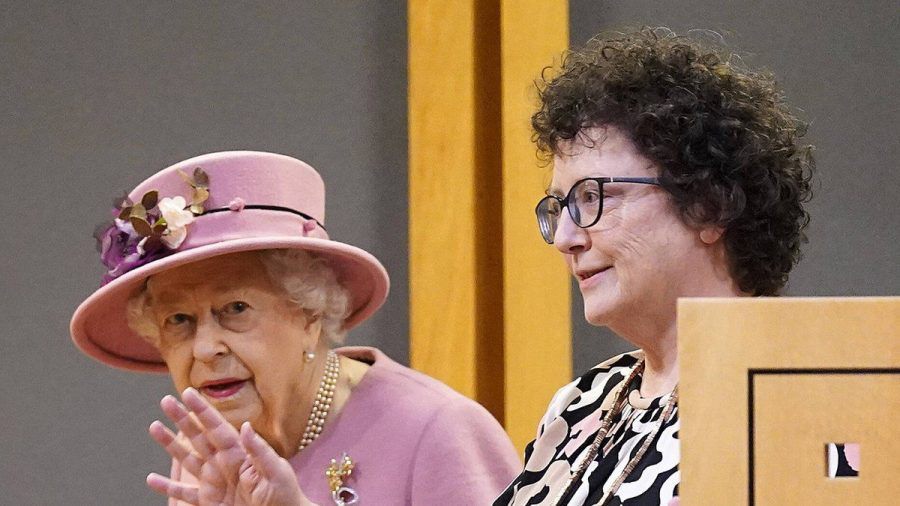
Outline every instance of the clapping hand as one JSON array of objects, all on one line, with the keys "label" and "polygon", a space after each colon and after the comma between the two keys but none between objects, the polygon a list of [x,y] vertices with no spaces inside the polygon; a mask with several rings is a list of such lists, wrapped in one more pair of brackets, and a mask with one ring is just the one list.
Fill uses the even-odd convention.
[{"label": "clapping hand", "polygon": [[160,421],[154,421],[149,428],[150,435],[173,458],[180,463],[183,469],[196,477],[197,483],[183,482],[154,473],[148,474],[147,483],[151,489],[169,497],[193,505],[311,506],[312,504],[301,491],[292,467],[246,422],[237,430],[193,388],[188,388],[182,395],[183,404],[172,396],[165,396],[160,404],[164,412],[178,427],[180,434],[176,435]]}]

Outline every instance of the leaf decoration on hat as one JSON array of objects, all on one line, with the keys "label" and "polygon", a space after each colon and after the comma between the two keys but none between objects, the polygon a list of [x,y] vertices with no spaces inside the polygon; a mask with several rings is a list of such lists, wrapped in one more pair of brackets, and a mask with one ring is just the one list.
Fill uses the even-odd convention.
[{"label": "leaf decoration on hat", "polygon": [[190,203],[182,196],[160,198],[158,189],[147,191],[136,204],[127,195],[114,200],[113,223],[99,227],[95,233],[102,261],[109,270],[102,280],[105,284],[133,269],[168,255],[181,246],[187,235],[187,227],[195,217],[204,214],[204,204],[209,198],[209,176],[198,166],[191,176],[178,171],[192,189]]},{"label": "leaf decoration on hat", "polygon": [[197,186],[201,186],[208,189],[209,183],[209,179],[207,174],[200,167],[196,167],[194,173],[194,180]]},{"label": "leaf decoration on hat", "polygon": [[199,166],[193,171],[193,176],[189,176],[179,169],[179,173],[182,177],[192,188],[192,200],[189,206],[190,211],[196,215],[202,214],[204,210],[203,204],[209,199],[209,177]]},{"label": "leaf decoration on hat", "polygon": [[141,205],[146,209],[150,209],[155,208],[157,204],[159,199],[159,193],[156,189],[148,192],[142,197],[141,201]]},{"label": "leaf decoration on hat", "polygon": [[133,203],[129,197],[128,194],[123,192],[123,195],[113,200],[113,209],[117,210],[116,216],[120,219],[127,220],[133,206]]},{"label": "leaf decoration on hat", "polygon": [[147,209],[141,204],[134,204],[130,209],[130,211],[127,217],[128,219],[135,218],[142,219],[146,221],[147,215]]},{"label": "leaf decoration on hat", "polygon": [[143,217],[132,215],[129,220],[132,226],[139,236],[148,237],[153,235],[153,228],[147,220]]}]

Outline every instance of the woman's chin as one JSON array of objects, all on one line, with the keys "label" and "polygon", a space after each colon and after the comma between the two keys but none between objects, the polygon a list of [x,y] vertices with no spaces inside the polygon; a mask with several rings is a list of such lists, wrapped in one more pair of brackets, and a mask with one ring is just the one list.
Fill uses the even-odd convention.
[{"label": "woman's chin", "polygon": [[590,280],[579,287],[581,293],[585,320],[595,326],[608,326],[616,314],[622,311],[623,299],[615,269],[609,269],[595,276],[598,280]]},{"label": "woman's chin", "polygon": [[615,305],[611,299],[598,294],[593,294],[584,298],[584,317],[587,322],[595,326],[608,326],[611,321],[612,316],[615,312]]},{"label": "woman's chin", "polygon": [[607,313],[594,311],[588,311],[586,308],[584,315],[586,321],[591,325],[600,327],[603,326],[608,326],[609,320]]}]

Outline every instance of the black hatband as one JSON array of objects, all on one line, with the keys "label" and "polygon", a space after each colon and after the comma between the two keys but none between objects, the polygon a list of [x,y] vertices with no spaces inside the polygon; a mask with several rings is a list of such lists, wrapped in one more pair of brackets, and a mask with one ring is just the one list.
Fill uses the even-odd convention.
[{"label": "black hatband", "polygon": [[270,205],[263,205],[245,204],[240,209],[234,210],[229,207],[217,208],[204,211],[200,216],[204,215],[227,211],[234,212],[246,209],[255,209],[286,212],[300,216],[308,220],[314,221],[318,226],[327,231],[324,226],[314,218],[307,214],[294,209],[280,206]]}]

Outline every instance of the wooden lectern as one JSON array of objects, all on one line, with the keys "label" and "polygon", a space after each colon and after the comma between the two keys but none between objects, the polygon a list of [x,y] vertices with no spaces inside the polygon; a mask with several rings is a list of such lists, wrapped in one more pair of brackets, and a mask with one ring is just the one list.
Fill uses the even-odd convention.
[{"label": "wooden lectern", "polygon": [[[683,506],[854,505],[900,505],[900,297],[867,297],[863,298],[804,298],[680,299],[678,306],[678,328],[680,372],[679,407],[682,460],[680,494]],[[857,476],[829,478],[829,455],[834,456],[834,444],[858,444]]]}]

